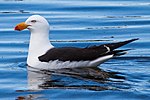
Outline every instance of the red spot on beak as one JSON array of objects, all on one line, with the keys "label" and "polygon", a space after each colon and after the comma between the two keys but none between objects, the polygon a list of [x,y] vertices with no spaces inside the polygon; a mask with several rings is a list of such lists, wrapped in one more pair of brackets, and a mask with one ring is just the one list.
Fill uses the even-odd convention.
[{"label": "red spot on beak", "polygon": [[21,31],[17,25],[14,29],[15,30]]}]

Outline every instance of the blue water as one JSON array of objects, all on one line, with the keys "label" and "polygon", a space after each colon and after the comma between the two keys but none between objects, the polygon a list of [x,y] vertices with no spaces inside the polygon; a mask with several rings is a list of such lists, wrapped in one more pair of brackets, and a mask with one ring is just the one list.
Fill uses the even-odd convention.
[{"label": "blue water", "polygon": [[[63,100],[77,100],[75,99],[82,100],[129,100],[150,100],[150,44],[150,0],[44,0],[40,1],[34,0],[1,0],[0,3],[0,100],[15,100],[13,99],[23,100],[27,99],[34,100],[48,100],[52,99]],[[140,40],[125,46],[121,49],[133,48],[128,54],[118,58],[112,59],[102,65],[98,66],[102,70],[110,72],[119,72],[118,75],[124,77],[123,79],[111,78],[107,81],[103,81],[97,78],[97,73],[94,72],[99,70],[95,69],[92,77],[86,76],[86,71],[94,71],[90,69],[75,70],[74,75],[66,72],[66,69],[65,72],[67,74],[60,74],[49,72],[42,71],[38,72],[30,71],[26,69],[26,62],[28,51],[29,35],[30,37],[29,31],[27,30],[20,32],[14,31],[15,25],[26,20],[29,16],[35,14],[39,14],[45,17],[49,22],[51,26],[50,34],[50,38],[54,46],[58,47],[67,46],[86,47],[91,45],[95,45],[112,42],[121,41],[128,39],[135,38],[140,38]],[[100,41],[93,41],[95,40],[102,40]],[[81,74],[84,72],[85,76]]]}]

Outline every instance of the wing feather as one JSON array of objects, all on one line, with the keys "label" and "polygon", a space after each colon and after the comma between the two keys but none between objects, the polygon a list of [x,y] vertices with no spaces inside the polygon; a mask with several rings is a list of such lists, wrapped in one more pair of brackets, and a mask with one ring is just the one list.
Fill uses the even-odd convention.
[{"label": "wing feather", "polygon": [[94,60],[100,57],[112,54],[114,54],[114,56],[120,52],[122,51],[117,51],[116,53],[115,49],[127,44],[136,40],[139,40],[137,39],[132,39],[130,40],[129,40],[121,42],[113,43],[105,44],[97,46],[93,46],[84,48],[68,47],[54,48],[51,49],[46,52],[45,54],[38,57],[40,61],[44,62],[48,62],[52,60],[69,61],[81,61]]}]

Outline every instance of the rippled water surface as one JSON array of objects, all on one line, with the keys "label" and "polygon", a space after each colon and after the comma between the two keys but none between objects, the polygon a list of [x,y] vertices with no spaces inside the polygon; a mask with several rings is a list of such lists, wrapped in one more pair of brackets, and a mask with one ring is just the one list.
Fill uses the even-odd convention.
[{"label": "rippled water surface", "polygon": [[[150,0],[40,0],[42,1],[34,0],[1,0],[0,3],[0,100],[14,100],[12,99],[24,100],[28,99],[29,100],[46,100],[55,99],[60,100],[65,99],[92,100],[100,100],[98,99],[107,100],[150,100],[150,30]],[[58,47],[66,46],[87,47],[87,46],[118,41],[122,41],[127,39],[136,38],[140,38],[140,40],[125,46],[121,48],[124,49],[130,48],[134,49],[127,54],[118,58],[112,59],[105,63],[99,66],[99,68],[92,69],[88,68],[84,69],[78,69],[70,70],[72,69],[58,70],[57,72],[49,71],[30,71],[26,69],[26,60],[28,52],[28,48],[29,38],[30,35],[28,30],[20,32],[14,31],[14,26],[19,23],[25,21],[29,16],[34,14],[39,14],[45,17],[49,22],[51,26],[50,29],[50,37],[52,44]],[[105,74],[110,74],[111,78],[104,80]],[[104,77],[99,76],[100,72],[105,72]]]}]

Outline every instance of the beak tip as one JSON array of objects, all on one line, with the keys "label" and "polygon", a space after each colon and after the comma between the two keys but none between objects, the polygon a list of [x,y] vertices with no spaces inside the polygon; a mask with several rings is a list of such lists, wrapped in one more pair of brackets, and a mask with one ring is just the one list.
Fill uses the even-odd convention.
[{"label": "beak tip", "polygon": [[19,31],[20,31],[20,30],[18,26],[17,25],[14,29],[14,30]]}]

